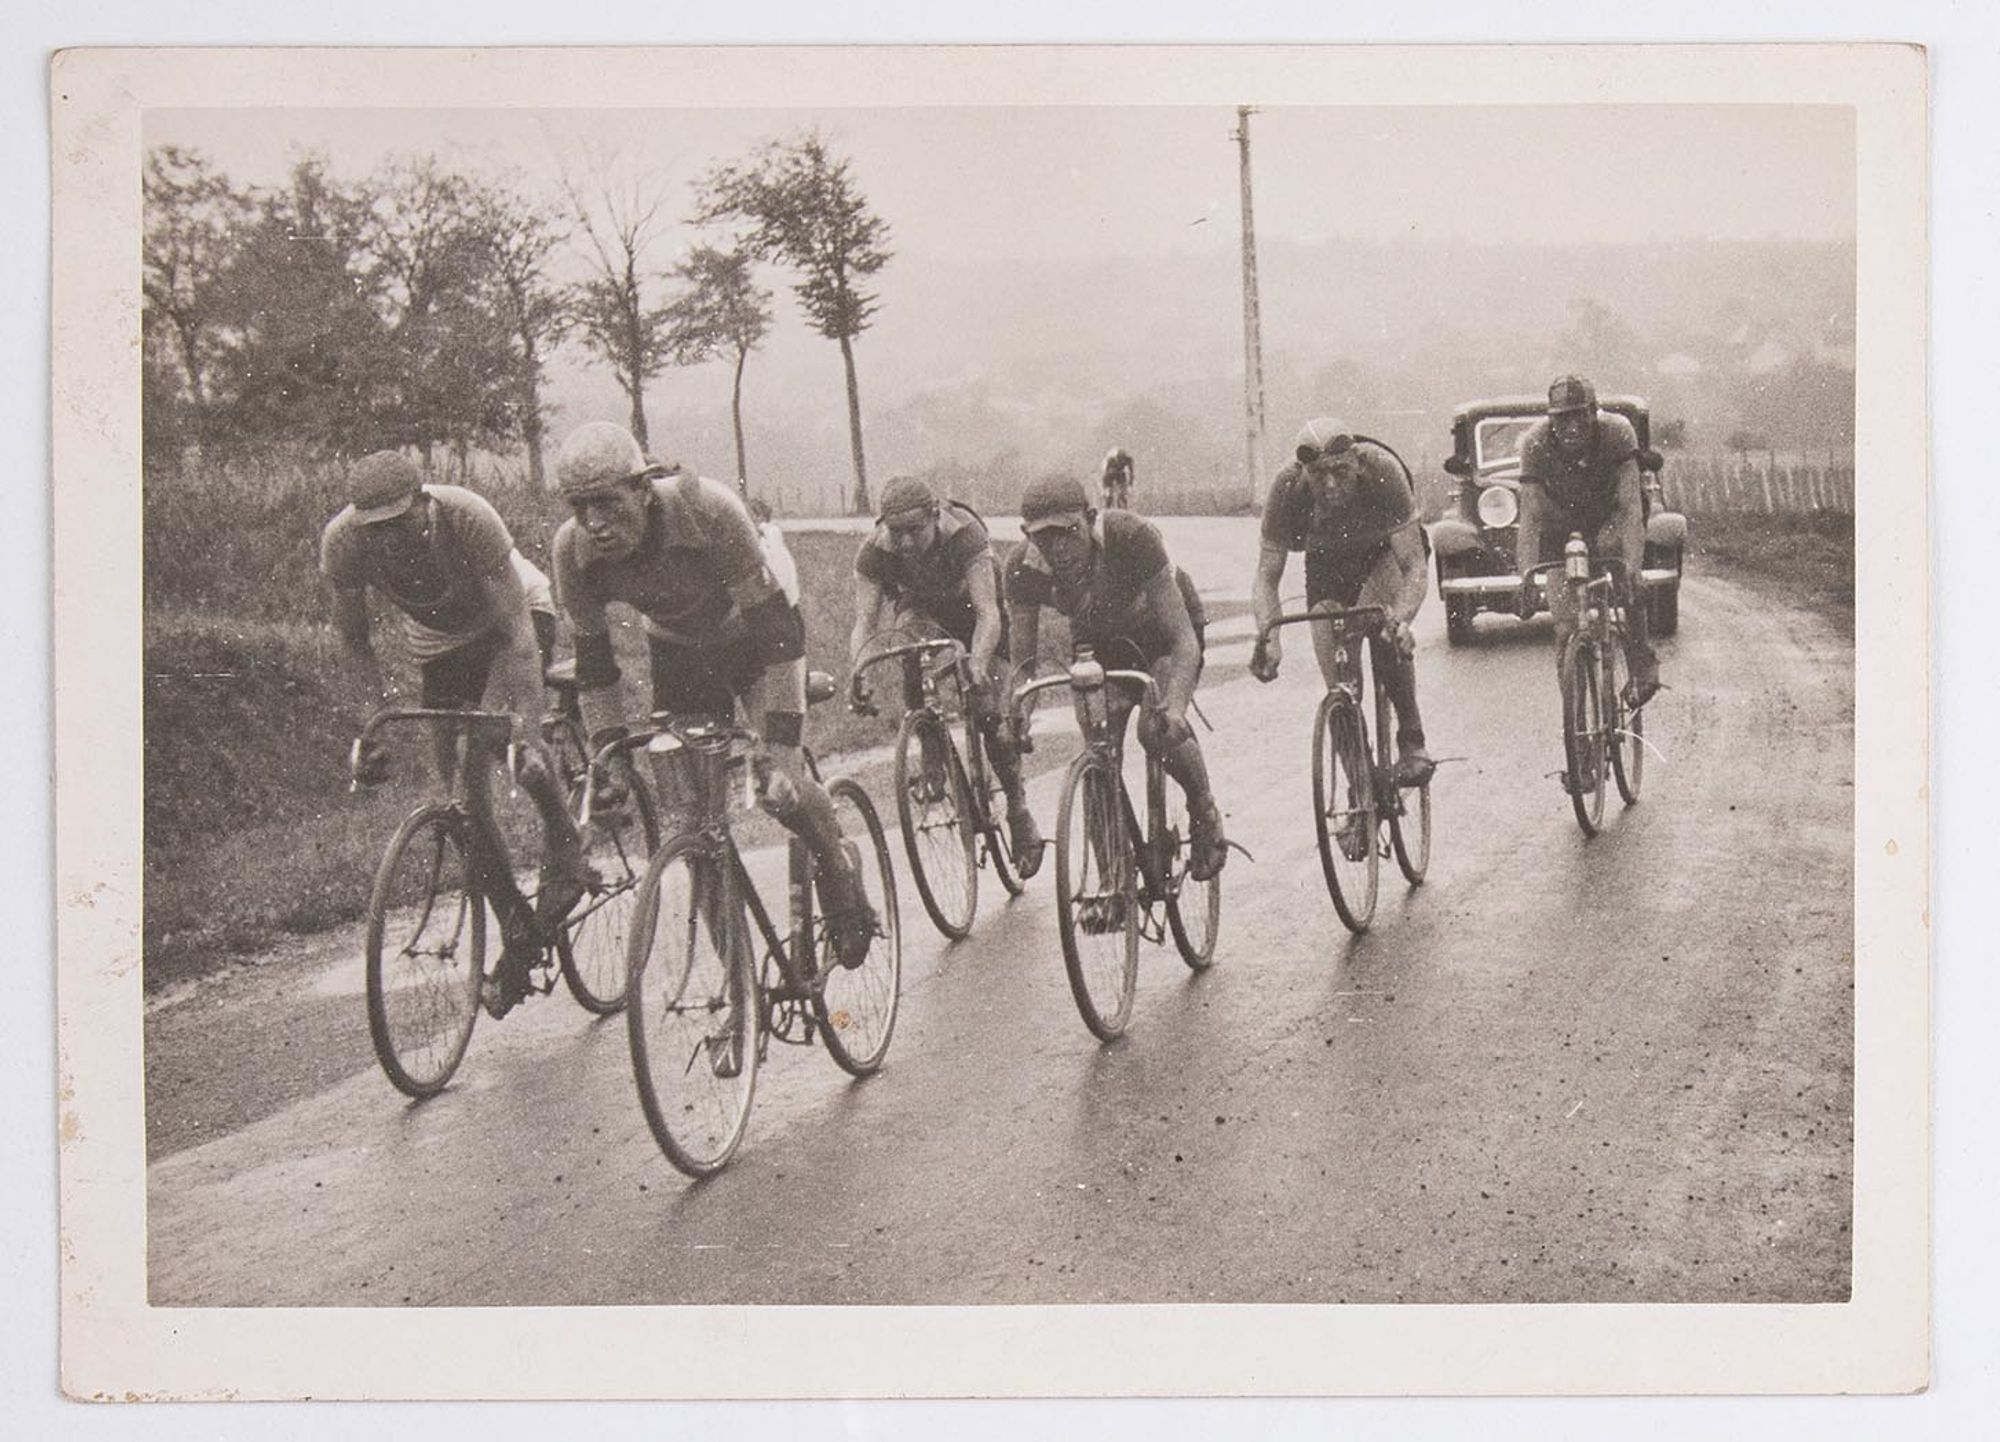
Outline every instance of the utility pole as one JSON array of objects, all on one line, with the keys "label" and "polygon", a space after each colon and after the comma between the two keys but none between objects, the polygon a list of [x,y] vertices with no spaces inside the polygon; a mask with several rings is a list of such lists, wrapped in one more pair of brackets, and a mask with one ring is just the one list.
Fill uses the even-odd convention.
[{"label": "utility pole", "polygon": [[1249,119],[1253,111],[1249,106],[1238,106],[1238,126],[1232,135],[1239,147],[1242,271],[1244,319],[1246,460],[1249,499],[1253,510],[1261,510],[1264,472],[1262,450],[1264,424],[1260,321],[1250,153]]}]

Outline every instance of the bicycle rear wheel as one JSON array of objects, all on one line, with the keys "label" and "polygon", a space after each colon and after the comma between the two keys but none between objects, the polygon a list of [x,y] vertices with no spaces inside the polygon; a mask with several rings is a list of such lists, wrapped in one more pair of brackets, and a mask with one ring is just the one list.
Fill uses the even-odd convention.
[{"label": "bicycle rear wheel", "polygon": [[683,836],[655,854],[637,894],[628,960],[630,982],[627,1024],[635,1081],[650,1129],[673,1165],[691,1178],[710,1176],[726,1165],[744,1136],[758,1068],[761,1001],[730,853],[695,836]]},{"label": "bicycle rear wheel", "polygon": [[1072,762],[1065,780],[1056,829],[1056,882],[1060,939],[1070,988],[1086,1027],[1102,1041],[1120,1036],[1129,1018],[1136,982],[1139,921],[1133,842],[1125,819],[1121,778],[1105,759],[1087,750]]},{"label": "bicycle rear wheel", "polygon": [[1168,780],[1162,788],[1165,811],[1163,825],[1171,846],[1167,860],[1166,916],[1178,951],[1189,969],[1204,971],[1213,963],[1221,903],[1221,873],[1205,881],[1196,881],[1188,875],[1191,828],[1186,800],[1177,783]]},{"label": "bicycle rear wheel", "polygon": [[1357,705],[1345,691],[1337,688],[1323,695],[1314,722],[1312,771],[1317,842],[1328,892],[1343,923],[1358,935],[1371,925],[1379,888],[1378,809],[1374,795],[1373,772],[1364,720]]},{"label": "bicycle rear wheel", "polygon": [[[653,799],[628,756],[616,762],[629,797],[620,808],[595,814],[584,835],[585,854],[600,880],[573,911],[558,935],[557,950],[565,982],[578,1003],[596,1015],[612,1015],[624,1007],[628,986],[627,953],[632,915],[649,857],[660,841]],[[572,788],[572,809],[581,808],[582,785],[580,777]]]},{"label": "bicycle rear wheel", "polygon": [[812,998],[826,1049],[840,1067],[856,1077],[870,1075],[880,1067],[889,1045],[898,1012],[900,988],[900,925],[891,855],[882,824],[866,792],[852,779],[843,778],[828,785],[849,859],[858,865],[866,896],[878,919],[880,931],[864,958],[852,968],[839,963],[831,938],[821,934],[817,952],[826,973]]},{"label": "bicycle rear wheel", "polygon": [[1565,753],[1570,797],[1578,824],[1587,836],[1594,836],[1600,828],[1604,803],[1607,765],[1599,656],[1597,645],[1579,634],[1571,636],[1563,653],[1561,671]]},{"label": "bicycle rear wheel", "polygon": [[370,1032],[376,1056],[392,1084],[411,1097],[429,1097],[445,1087],[463,1056],[478,1015],[484,960],[485,902],[473,883],[463,820],[454,808],[435,802],[417,809],[398,827],[381,861],[370,897],[365,944],[366,999]]},{"label": "bicycle rear wheel", "polygon": [[965,776],[943,718],[926,707],[906,712],[899,731],[894,774],[899,819],[919,896],[934,925],[950,940],[962,939],[969,933],[977,902],[977,838],[971,823],[971,801]]},{"label": "bicycle rear wheel", "polygon": [[1602,702],[1606,715],[1607,746],[1613,776],[1624,804],[1633,805],[1639,801],[1645,755],[1644,740],[1644,710],[1628,711],[1623,700],[1627,671],[1623,654],[1623,640],[1621,636],[1605,649],[1606,662]]}]

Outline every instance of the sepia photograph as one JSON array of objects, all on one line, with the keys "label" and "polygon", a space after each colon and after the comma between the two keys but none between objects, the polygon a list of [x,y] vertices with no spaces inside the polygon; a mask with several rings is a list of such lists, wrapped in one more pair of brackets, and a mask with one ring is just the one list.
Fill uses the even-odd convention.
[{"label": "sepia photograph", "polygon": [[[83,79],[145,82],[113,128],[127,268],[93,281],[132,338],[92,402],[122,416],[97,498],[130,541],[128,666],[91,653],[128,705],[127,962],[65,972],[64,1025],[116,1012],[130,1121],[99,1157],[137,1207],[107,1266],[132,1293],[89,1330],[93,1378],[122,1326],[153,1337],[144,1367],[246,1395],[961,1395],[1382,1390],[1755,1390],[1755,1349],[1699,1380],[1632,1361],[1462,1376],[1290,1355],[1247,1366],[1260,1329],[1424,1327],[1758,1339],[1824,1356],[1768,1375],[1779,1391],[1923,1384],[1923,1189],[1884,1203],[1856,1167],[1868,1017],[1899,1019],[1877,1079],[1923,1069],[1923,654],[1884,658],[1925,584],[1921,373],[1869,388],[1907,333],[1868,324],[1873,286],[1922,284],[1921,214],[1877,186],[1886,136],[1923,138],[1923,65],[1852,46],[1743,79],[1749,56],[1537,51],[1550,83],[1529,103],[1495,86],[1526,53],[1347,54],[1345,89],[1300,80],[1320,52],[1149,51],[1122,85],[1091,95],[1094,52],[655,52],[656,94],[626,52],[449,52],[363,71],[356,52],[65,56]],[[489,1341],[430,1378],[312,1355],[256,1371],[259,1328],[382,1326],[375,1347],[471,1310]],[[516,1375],[502,1318],[580,1318],[564,1356],[629,1316],[701,1341],[671,1358]],[[1040,1340],[1004,1358],[856,1352],[988,1328]],[[1094,1317],[1160,1318],[1160,1355],[1078,1354]],[[1896,1338],[1869,1373],[1825,1342],[1888,1315]],[[758,1369],[737,1338],[820,1351]],[[58,582],[58,669],[83,654]],[[85,1158],[65,1151],[67,1231]]]}]

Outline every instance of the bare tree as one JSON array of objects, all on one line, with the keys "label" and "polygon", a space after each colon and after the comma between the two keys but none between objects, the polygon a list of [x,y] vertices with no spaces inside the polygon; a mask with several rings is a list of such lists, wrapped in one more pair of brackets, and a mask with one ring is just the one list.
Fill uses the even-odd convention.
[{"label": "bare tree", "polygon": [[213,376],[226,297],[226,274],[240,227],[248,223],[254,211],[248,196],[240,194],[196,152],[166,145],[147,153],[143,178],[142,288],[148,319],[171,338],[171,350],[181,372],[197,445],[207,440],[213,396]]},{"label": "bare tree", "polygon": [[566,171],[562,177],[562,187],[585,238],[592,275],[575,289],[570,302],[576,325],[589,348],[611,363],[630,404],[630,430],[643,449],[650,446],[644,407],[644,384],[662,370],[669,359],[663,310],[647,302],[645,257],[660,229],[663,198],[658,187],[644,180],[620,186],[602,166],[589,197]]},{"label": "bare tree", "polygon": [[769,142],[747,161],[714,169],[698,186],[697,222],[735,221],[743,224],[742,248],[757,258],[780,261],[799,273],[793,291],[805,316],[819,333],[838,342],[844,363],[855,488],[852,507],[859,513],[870,511],[853,340],[867,327],[878,306],[878,297],[860,285],[889,260],[887,224],[873,214],[851,178],[848,160],[834,156],[819,133],[808,133],[787,142]]},{"label": "bare tree", "polygon": [[513,384],[517,421],[528,455],[531,481],[538,490],[545,483],[545,419],[540,398],[547,356],[574,323],[567,294],[551,280],[549,267],[554,251],[567,237],[558,217],[524,195],[516,182],[504,180],[479,186],[475,201],[475,221],[492,263],[490,280],[497,310],[516,347],[517,372]]},{"label": "bare tree", "polygon": [[676,364],[693,366],[721,354],[733,355],[732,410],[738,487],[747,491],[747,472],[741,400],[743,376],[748,357],[767,333],[771,322],[770,293],[755,284],[752,274],[753,258],[743,250],[725,251],[706,245],[696,247],[672,272],[685,288],[665,307],[667,345]]}]

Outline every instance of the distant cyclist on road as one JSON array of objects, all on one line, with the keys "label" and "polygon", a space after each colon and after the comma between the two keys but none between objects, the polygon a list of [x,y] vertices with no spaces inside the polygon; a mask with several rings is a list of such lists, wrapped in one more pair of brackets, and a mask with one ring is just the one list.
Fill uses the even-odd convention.
[{"label": "distant cyclist on road", "polygon": [[[1579,376],[1565,375],[1550,385],[1548,416],[1529,429],[1521,444],[1518,564],[1523,577],[1537,564],[1561,557],[1569,534],[1581,533],[1595,557],[1622,560],[1625,572],[1614,585],[1614,597],[1624,606],[1630,674],[1625,691],[1626,706],[1637,709],[1660,690],[1658,663],[1649,639],[1649,616],[1639,584],[1644,552],[1645,526],[1636,432],[1623,416],[1599,411],[1594,385]],[[1547,592],[1555,622],[1557,663],[1578,622],[1567,587],[1552,576]],[[1535,612],[1534,588],[1523,582],[1517,605],[1524,620]]]},{"label": "distant cyclist on road", "polygon": [[[1012,726],[1002,722],[1010,708],[1006,618],[1000,598],[1000,573],[985,523],[971,508],[955,501],[940,502],[928,484],[918,478],[898,477],[885,486],[877,525],[854,561],[856,620],[850,642],[850,664],[860,661],[865,644],[881,630],[914,620],[932,625],[967,647],[974,684],[967,700],[1007,800],[1012,855],[1023,879],[1033,875],[1040,865],[1043,842],[1024,798],[1018,747]],[[866,704],[865,677],[855,672],[851,697],[857,706]]]},{"label": "distant cyclist on road", "polygon": [[[1281,663],[1280,632],[1270,626],[1281,613],[1279,588],[1291,551],[1304,551],[1307,606],[1382,606],[1388,617],[1383,631],[1371,644],[1376,682],[1388,694],[1397,716],[1397,785],[1422,786],[1436,768],[1427,752],[1416,692],[1412,622],[1426,595],[1428,544],[1403,467],[1380,444],[1356,437],[1344,423],[1329,417],[1308,420],[1295,439],[1294,458],[1275,478],[1262,520],[1260,552],[1252,588],[1253,611],[1260,635],[1250,667],[1260,681],[1275,680]],[[1310,625],[1315,653],[1326,686],[1338,682],[1332,625],[1316,622]]]},{"label": "distant cyclist on road", "polygon": [[650,464],[631,434],[613,424],[594,421],[569,434],[556,461],[557,484],[574,513],[557,531],[552,547],[557,596],[574,632],[580,699],[593,751],[624,732],[620,669],[612,647],[607,607],[623,602],[641,615],[648,642],[652,709],[733,721],[739,700],[761,743],[753,763],[763,807],[805,843],[815,857],[820,900],[838,959],[855,966],[864,958],[878,929],[857,868],[847,855],[831,799],[803,764],[805,696],[804,620],[768,564],[749,513],[729,485]]},{"label": "distant cyclist on road", "polygon": [[[1022,498],[1021,513],[1028,540],[1008,566],[1005,589],[1015,652],[1031,669],[1037,658],[1041,607],[1047,606],[1070,619],[1073,645],[1090,648],[1106,667],[1149,670],[1158,686],[1159,703],[1143,707],[1136,730],[1141,745],[1156,756],[1186,796],[1190,819],[1190,876],[1202,882],[1221,872],[1228,856],[1222,822],[1198,740],[1186,716],[1203,664],[1204,609],[1189,577],[1171,562],[1158,528],[1129,511],[1093,509],[1081,484],[1069,477],[1048,477],[1030,484]],[[1112,734],[1121,734],[1134,699],[1127,689],[1110,689]]]},{"label": "distant cyclist on road", "polygon": [[[519,1000],[540,950],[539,931],[563,918],[593,881],[559,781],[529,718],[540,715],[542,680],[537,647],[540,632],[554,639],[545,578],[517,552],[506,526],[488,501],[463,487],[423,484],[415,465],[393,450],[363,457],[352,470],[352,501],[324,528],[320,567],[332,587],[335,629],[342,643],[350,693],[373,708],[390,699],[371,636],[368,591],[371,586],[401,612],[408,650],[420,667],[422,707],[512,712],[521,761],[519,780],[535,803],[545,834],[545,857],[536,907],[531,911],[518,889],[491,807],[486,756],[470,757],[464,779],[473,827],[471,863],[498,913],[504,945],[488,1007],[498,1016]],[[356,778],[369,785],[387,779],[389,753],[377,742],[359,758]],[[456,764],[455,742],[441,734],[436,762],[447,785]],[[532,615],[535,599],[523,581],[540,582],[543,616]]]},{"label": "distant cyclist on road", "polygon": [[1104,462],[1101,483],[1104,509],[1129,510],[1131,494],[1135,478],[1135,465],[1132,456],[1121,447],[1115,447],[1108,452]]}]

